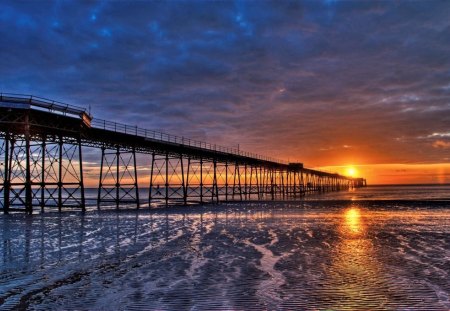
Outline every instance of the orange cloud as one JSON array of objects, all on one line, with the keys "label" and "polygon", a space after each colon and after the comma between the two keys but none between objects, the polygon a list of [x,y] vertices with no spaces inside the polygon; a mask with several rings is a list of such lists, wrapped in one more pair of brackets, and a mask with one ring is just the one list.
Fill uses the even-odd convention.
[{"label": "orange cloud", "polygon": [[442,140],[438,140],[434,142],[433,142],[432,146],[435,148],[447,149],[450,148],[450,142],[447,142]]}]

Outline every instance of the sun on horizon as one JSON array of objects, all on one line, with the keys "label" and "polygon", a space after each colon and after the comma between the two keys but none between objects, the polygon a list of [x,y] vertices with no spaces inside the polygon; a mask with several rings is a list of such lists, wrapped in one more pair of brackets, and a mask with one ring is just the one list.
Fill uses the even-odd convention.
[{"label": "sun on horizon", "polygon": [[357,169],[355,167],[351,166],[347,167],[346,171],[346,175],[350,177],[357,177],[358,173]]}]

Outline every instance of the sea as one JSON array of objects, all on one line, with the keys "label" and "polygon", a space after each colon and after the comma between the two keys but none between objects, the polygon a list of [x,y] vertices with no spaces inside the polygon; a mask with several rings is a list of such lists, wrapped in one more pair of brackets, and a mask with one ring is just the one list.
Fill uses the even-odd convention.
[{"label": "sea", "polygon": [[294,200],[256,201],[156,208],[133,209],[126,206],[118,210],[89,208],[87,212],[67,211],[61,213],[50,211],[29,216],[19,213],[0,216],[0,310],[381,310],[450,310],[450,185],[414,185],[410,186],[375,186],[311,196]]}]

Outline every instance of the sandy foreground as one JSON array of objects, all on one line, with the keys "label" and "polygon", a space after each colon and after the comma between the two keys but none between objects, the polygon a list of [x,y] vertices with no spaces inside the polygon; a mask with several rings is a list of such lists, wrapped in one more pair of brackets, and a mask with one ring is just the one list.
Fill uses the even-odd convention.
[{"label": "sandy foreground", "polygon": [[292,310],[450,310],[450,208],[444,206],[416,207],[408,205],[390,206],[377,204],[316,202],[306,203],[266,203],[225,204],[217,206],[178,208],[154,211],[116,211],[49,213],[31,216],[19,215],[0,215],[0,310],[24,309],[29,310]]}]

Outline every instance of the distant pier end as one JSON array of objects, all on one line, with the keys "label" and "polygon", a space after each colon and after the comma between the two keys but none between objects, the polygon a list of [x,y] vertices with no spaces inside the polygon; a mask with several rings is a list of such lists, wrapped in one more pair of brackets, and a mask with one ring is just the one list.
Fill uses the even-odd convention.
[{"label": "distant pier end", "polygon": [[364,187],[368,186],[367,185],[367,182],[365,178],[353,178],[353,183],[355,188]]}]

